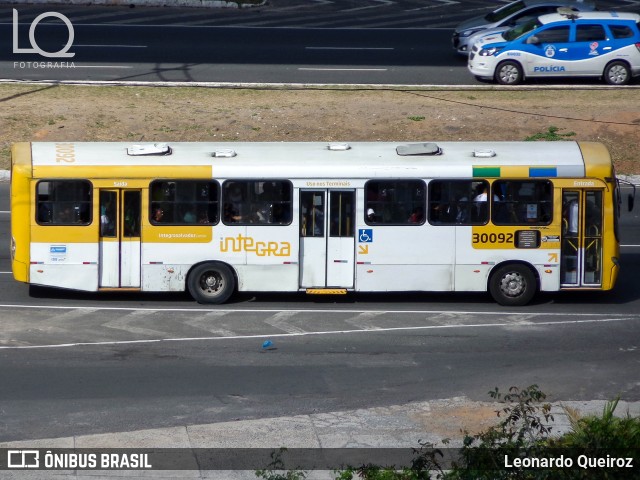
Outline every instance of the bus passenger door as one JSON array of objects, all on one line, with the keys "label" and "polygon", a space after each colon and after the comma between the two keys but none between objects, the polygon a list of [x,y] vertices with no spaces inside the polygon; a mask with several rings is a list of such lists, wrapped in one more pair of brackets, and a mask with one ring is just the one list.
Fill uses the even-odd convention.
[{"label": "bus passenger door", "polygon": [[355,190],[300,190],[300,286],[304,288],[350,288],[354,287],[355,261]]},{"label": "bus passenger door", "polygon": [[141,206],[141,190],[122,190],[100,190],[99,196],[100,220],[100,233],[99,238],[100,250],[99,287],[104,288],[140,288],[140,228]]},{"label": "bus passenger door", "polygon": [[562,196],[562,227],[561,270],[561,286],[566,287],[595,287],[602,285],[602,260],[603,192],[599,190],[570,190],[564,189]]}]

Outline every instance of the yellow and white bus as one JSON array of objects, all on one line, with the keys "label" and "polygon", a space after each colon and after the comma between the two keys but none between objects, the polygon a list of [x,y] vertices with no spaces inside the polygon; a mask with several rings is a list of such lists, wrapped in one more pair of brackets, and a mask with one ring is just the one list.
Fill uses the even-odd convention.
[{"label": "yellow and white bus", "polygon": [[224,303],[235,291],[324,293],[412,291],[487,291],[502,305],[525,305],[539,291],[612,290],[619,270],[618,216],[620,195],[609,153],[603,144],[587,142],[461,142],[417,143],[368,142],[340,143],[198,143],[142,144],[73,142],[55,143],[15,143],[12,148],[11,204],[12,266],[15,279],[29,284],[87,291],[132,290],[145,292],[188,291],[200,303]]}]

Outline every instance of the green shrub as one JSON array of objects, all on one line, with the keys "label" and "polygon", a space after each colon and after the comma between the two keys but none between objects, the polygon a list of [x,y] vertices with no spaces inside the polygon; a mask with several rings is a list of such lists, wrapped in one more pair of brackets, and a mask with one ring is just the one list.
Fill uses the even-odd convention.
[{"label": "green shrub", "polygon": [[[497,387],[488,393],[493,399],[503,403],[504,407],[496,412],[501,422],[473,436],[464,430],[463,444],[459,456],[445,471],[442,463],[443,455],[441,450],[433,448],[433,444],[421,443],[420,449],[414,449],[414,458],[410,467],[399,469],[374,465],[347,468],[336,473],[336,480],[429,480],[433,479],[450,480],[577,480],[592,479],[615,480],[640,479],[640,418],[629,416],[619,417],[613,416],[620,399],[606,403],[602,415],[581,417],[577,412],[567,407],[563,408],[571,424],[571,430],[557,438],[550,437],[553,419],[550,404],[545,403],[546,395],[535,384],[523,389],[512,386],[507,394],[501,393]],[[255,474],[265,480],[305,480],[306,472],[298,470],[286,471],[280,455],[286,448],[272,454],[271,470],[260,470]],[[536,468],[521,466],[505,467],[505,457],[511,459],[510,466],[515,459],[542,459],[557,458],[561,456],[570,457],[573,462],[573,468],[552,467]],[[633,458],[633,468],[613,465],[602,468],[581,468],[576,460],[581,456],[586,459]],[[275,473],[274,469],[285,473]]]}]

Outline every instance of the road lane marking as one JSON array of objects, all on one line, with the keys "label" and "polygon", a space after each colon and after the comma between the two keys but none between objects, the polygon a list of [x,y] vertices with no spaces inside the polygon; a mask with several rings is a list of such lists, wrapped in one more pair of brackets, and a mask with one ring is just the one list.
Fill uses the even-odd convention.
[{"label": "road lane marking", "polygon": [[385,68],[315,68],[301,67],[297,69],[300,71],[389,71]]},{"label": "road lane marking", "polygon": [[394,47],[343,47],[321,46],[306,46],[305,49],[310,50],[377,50],[394,50]]},{"label": "road lane marking", "polygon": [[[65,348],[83,346],[104,346],[142,344],[169,342],[217,341],[226,340],[267,339],[312,336],[339,335],[363,333],[375,333],[434,330],[493,327],[502,327],[521,328],[545,326],[570,325],[578,325],[592,323],[606,323],[639,320],[640,316],[626,316],[618,318],[610,318],[575,320],[553,321],[522,323],[516,324],[508,323],[442,325],[378,328],[367,330],[358,329],[348,330],[319,331],[273,334],[259,334],[207,337],[193,337],[139,340],[92,342],[82,342],[59,344],[37,345],[0,346],[0,350],[11,350]],[[595,315],[593,314],[577,314],[581,315]]]},{"label": "road lane marking", "polygon": [[[610,314],[605,316],[597,313],[557,313],[492,311],[486,312],[435,310],[341,310],[319,309],[314,310],[294,309],[231,309],[215,310],[200,308],[191,309],[177,308],[154,309],[148,308],[98,307],[39,306],[33,305],[0,305],[0,308],[30,308],[72,310],[75,316],[84,313],[94,313],[99,310],[110,311],[124,311],[147,315],[157,312],[205,312],[209,315],[231,313],[276,313],[271,319],[277,326],[283,327],[284,333],[262,333],[238,334],[226,329],[217,336],[154,338],[126,340],[110,340],[91,342],[86,341],[39,345],[8,345],[0,346],[0,350],[17,349],[60,348],[86,346],[123,345],[170,342],[182,342],[257,339],[369,333],[406,332],[485,327],[504,328],[521,328],[546,326],[592,324],[617,322],[640,321],[640,315]],[[449,317],[453,315],[478,317],[489,316],[493,319],[497,316],[505,316],[506,321],[486,323],[452,323],[390,327],[379,326],[372,323],[367,324],[356,321],[356,328],[352,328],[316,331],[306,331],[297,327],[286,328],[287,319],[297,314],[344,313],[366,317],[370,320],[381,314],[407,315],[423,315],[428,314]],[[535,321],[535,317],[564,317],[566,319]],[[434,320],[428,316],[423,321]],[[155,333],[146,330],[145,334]],[[154,332],[161,336],[163,332]],[[354,320],[357,316],[348,320]]]},{"label": "road lane marking", "polygon": [[92,48],[148,48],[148,46],[146,45],[133,45],[115,44],[111,45],[103,44],[76,44],[72,45],[75,47]]},{"label": "road lane marking", "polygon": [[75,65],[74,69],[75,68],[95,68],[114,69],[129,69],[134,68],[133,66],[115,65]]}]

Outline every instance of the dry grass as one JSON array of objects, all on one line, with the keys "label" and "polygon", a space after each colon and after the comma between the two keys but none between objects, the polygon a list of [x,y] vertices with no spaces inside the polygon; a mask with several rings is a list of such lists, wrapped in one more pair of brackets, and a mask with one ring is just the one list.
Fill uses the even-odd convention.
[{"label": "dry grass", "polygon": [[637,153],[640,142],[640,90],[575,90],[513,91],[483,90],[368,91],[219,89],[209,88],[97,87],[92,86],[0,85],[0,169],[9,168],[9,144],[18,141],[283,141],[368,141],[522,140],[533,134],[547,131],[550,126],[558,127],[561,132],[576,132],[570,139],[600,141],[609,146],[619,173],[639,173]]}]

